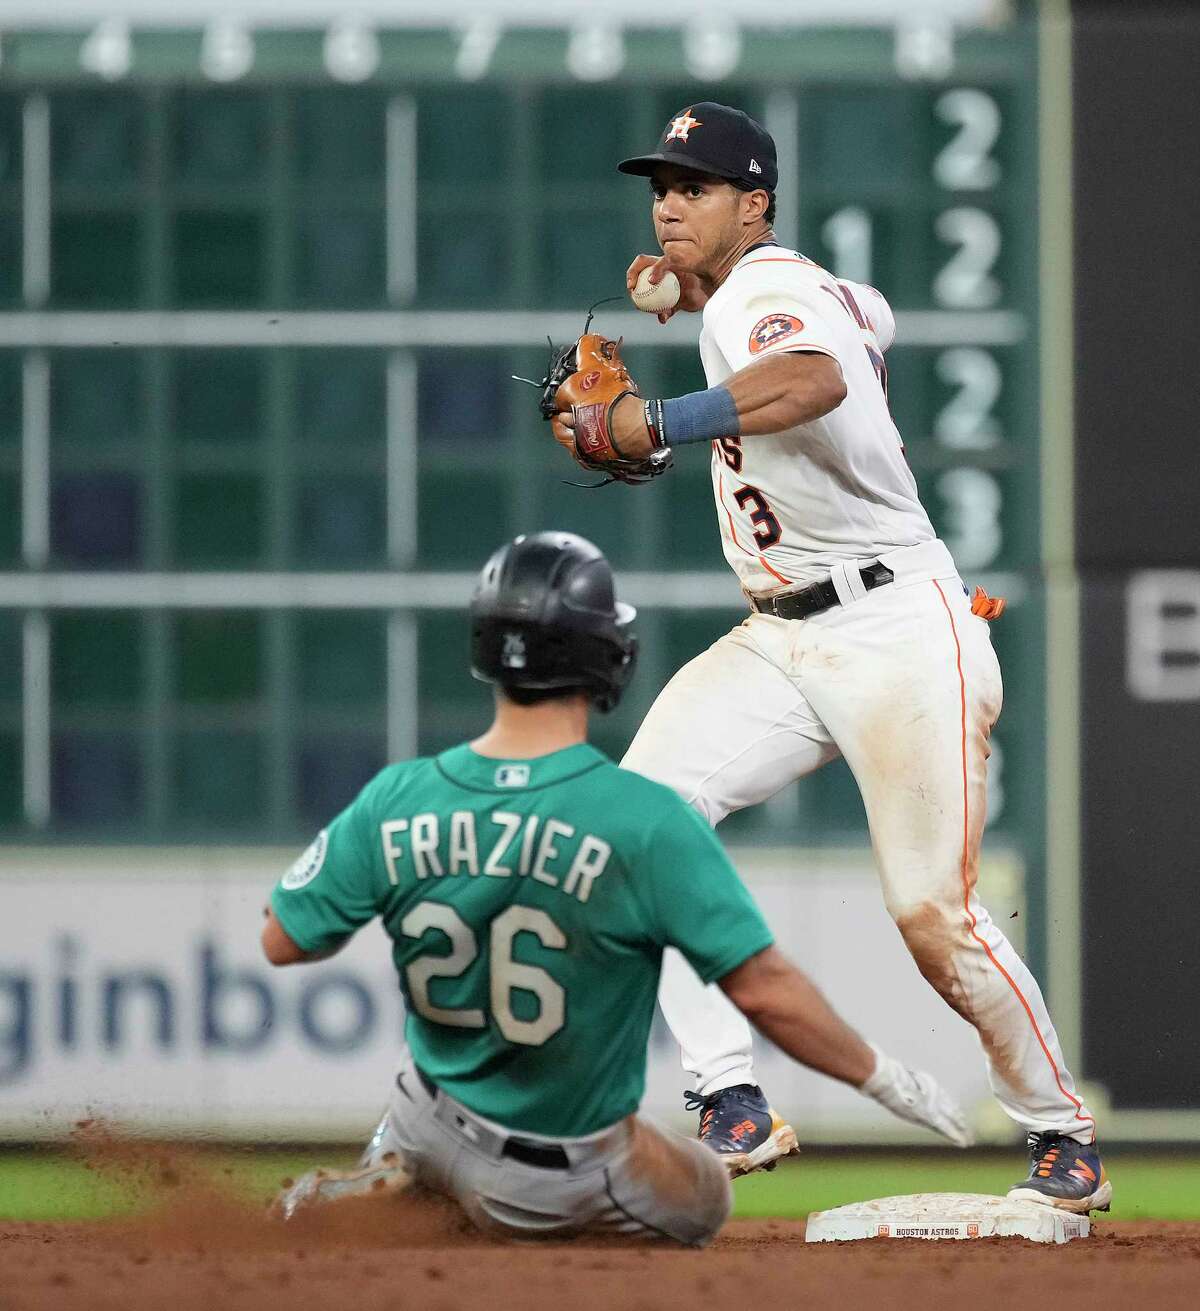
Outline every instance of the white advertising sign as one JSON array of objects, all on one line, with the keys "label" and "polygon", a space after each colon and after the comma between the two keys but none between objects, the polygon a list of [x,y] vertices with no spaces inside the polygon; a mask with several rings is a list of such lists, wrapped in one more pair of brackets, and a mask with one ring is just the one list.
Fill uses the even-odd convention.
[{"label": "white advertising sign", "polygon": [[[296,861],[296,852],[256,849],[6,849],[0,849],[0,1139],[61,1137],[79,1119],[100,1116],[153,1132],[274,1139],[366,1138],[386,1098],[403,1024],[403,1008],[386,938],[378,924],[369,926],[337,957],[321,964],[272,969],[257,945],[263,904],[273,882]],[[811,974],[850,1022],[894,1054],[933,1071],[969,1107],[989,1102],[978,1039],[919,977],[882,905],[868,852],[734,851],[733,855],[785,950]],[[803,1070],[761,1041],[757,1073],[776,1106],[794,1121],[802,1141],[918,1141],[920,1137],[850,1090]],[[681,1091],[689,1082],[661,1019],[652,1040],[645,1109],[665,1120],[684,1126]],[[983,887],[998,920],[1019,909],[1020,868],[1001,855],[984,872]]]}]

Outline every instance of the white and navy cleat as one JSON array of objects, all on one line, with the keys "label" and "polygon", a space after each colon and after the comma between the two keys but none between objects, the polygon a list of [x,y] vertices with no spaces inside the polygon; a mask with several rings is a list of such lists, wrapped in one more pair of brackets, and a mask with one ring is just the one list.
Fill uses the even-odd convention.
[{"label": "white and navy cleat", "polygon": [[685,1093],[686,1109],[700,1109],[699,1140],[720,1156],[732,1179],[759,1170],[772,1170],[780,1158],[798,1149],[795,1130],[773,1111],[759,1087],[743,1083],[705,1096],[692,1092]]}]

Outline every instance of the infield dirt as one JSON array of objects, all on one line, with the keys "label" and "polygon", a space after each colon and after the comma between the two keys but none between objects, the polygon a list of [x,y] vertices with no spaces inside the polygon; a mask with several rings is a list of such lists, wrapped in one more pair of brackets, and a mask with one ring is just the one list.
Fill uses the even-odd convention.
[{"label": "infield dirt", "polygon": [[1014,1239],[943,1242],[884,1240],[846,1244],[805,1245],[802,1221],[733,1221],[706,1252],[588,1242],[499,1246],[468,1228],[456,1210],[438,1200],[412,1196],[357,1200],[323,1208],[286,1225],[266,1218],[261,1210],[182,1186],[172,1201],[138,1218],[71,1224],[0,1223],[0,1310],[231,1311],[310,1307],[447,1311],[530,1311],[535,1307],[576,1311],[657,1311],[661,1308],[779,1311],[811,1307],[936,1311],[940,1308],[1167,1309],[1200,1307],[1200,1224],[1098,1222],[1091,1237],[1054,1249]]}]

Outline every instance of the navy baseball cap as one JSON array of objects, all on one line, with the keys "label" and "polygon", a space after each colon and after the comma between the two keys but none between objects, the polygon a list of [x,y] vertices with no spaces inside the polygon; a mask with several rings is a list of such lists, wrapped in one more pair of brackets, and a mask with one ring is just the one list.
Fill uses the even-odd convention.
[{"label": "navy baseball cap", "polygon": [[698,102],[680,111],[669,120],[661,136],[657,152],[624,160],[617,166],[621,172],[637,176],[652,176],[658,164],[668,163],[728,179],[744,190],[762,189],[774,193],[778,177],[776,149],[772,137],[756,120],[740,110],[713,102]]}]

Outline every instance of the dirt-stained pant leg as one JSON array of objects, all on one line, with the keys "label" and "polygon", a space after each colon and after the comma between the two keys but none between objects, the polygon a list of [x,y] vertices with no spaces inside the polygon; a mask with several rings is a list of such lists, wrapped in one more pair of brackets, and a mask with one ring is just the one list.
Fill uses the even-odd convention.
[{"label": "dirt-stained pant leg", "polygon": [[1006,1113],[1028,1129],[1061,1131],[1090,1141],[1095,1124],[1077,1094],[1037,981],[974,894],[985,816],[988,739],[1002,702],[1001,678],[984,619],[973,615],[957,578],[890,586],[797,626],[794,673],[811,703],[842,749],[863,794],[885,901],[921,972],[945,1000],[978,1029],[987,1057],[992,1088]]},{"label": "dirt-stained pant leg", "polygon": [[566,1237],[592,1232],[671,1241],[700,1247],[712,1240],[727,1218],[733,1201],[726,1170],[716,1155],[696,1142],[663,1132],[642,1118],[633,1116],[604,1132],[577,1139],[554,1139],[522,1134],[522,1140],[562,1151],[565,1169],[531,1165],[502,1153],[509,1132],[496,1123],[477,1116],[442,1094],[432,1098],[418,1077],[406,1051],[386,1115],[367,1148],[363,1164],[376,1163],[386,1152],[396,1152],[416,1182],[456,1200],[479,1228],[505,1237]]},{"label": "dirt-stained pant leg", "polygon": [[629,1132],[623,1152],[605,1169],[604,1193],[607,1205],[600,1208],[588,1225],[588,1229],[670,1239],[691,1246],[705,1246],[716,1236],[731,1212],[733,1196],[727,1170],[715,1153],[698,1142],[664,1130],[639,1115],[627,1121]]},{"label": "dirt-stained pant leg", "polygon": [[[671,787],[714,826],[735,810],[758,803],[833,758],[838,752],[786,671],[789,625],[775,617],[757,616],[736,628],[682,668],[660,693],[621,762],[623,766]],[[706,987],[677,951],[665,952],[658,1002],[681,1049],[682,1067],[693,1075],[696,1091],[703,1096],[737,1084],[754,1083],[751,1026],[715,984]]]}]

